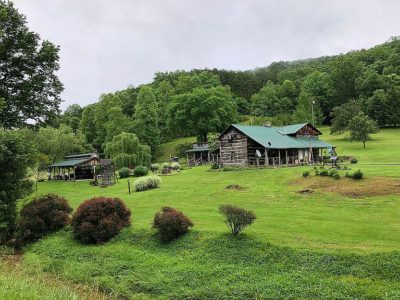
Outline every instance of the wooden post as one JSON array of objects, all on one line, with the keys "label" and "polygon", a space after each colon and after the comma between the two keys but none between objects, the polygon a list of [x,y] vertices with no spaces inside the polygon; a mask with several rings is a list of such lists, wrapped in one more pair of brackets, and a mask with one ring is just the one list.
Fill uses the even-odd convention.
[{"label": "wooden post", "polygon": [[288,165],[288,153],[287,148],[285,153],[286,155],[286,165]]},{"label": "wooden post", "polygon": [[210,155],[210,151],[208,151],[208,162],[211,162]]},{"label": "wooden post", "polygon": [[281,165],[281,155],[280,150],[279,148],[278,153],[279,154],[278,159],[279,159],[278,164]]},{"label": "wooden post", "polygon": [[265,151],[265,164],[264,162],[265,166],[269,165],[269,163],[268,152],[266,148]]},{"label": "wooden post", "polygon": [[187,152],[187,163],[189,167],[189,154]]}]

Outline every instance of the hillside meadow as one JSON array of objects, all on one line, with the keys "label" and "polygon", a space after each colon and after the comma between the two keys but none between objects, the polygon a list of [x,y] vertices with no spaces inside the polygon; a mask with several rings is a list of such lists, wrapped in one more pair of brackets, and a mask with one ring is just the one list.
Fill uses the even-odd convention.
[{"label": "hillside meadow", "polygon": [[[76,284],[89,286],[110,296],[131,299],[318,299],[322,298],[341,299],[398,299],[400,294],[400,221],[398,217],[400,209],[400,165],[396,155],[400,146],[399,129],[383,129],[363,149],[361,143],[349,143],[344,136],[330,136],[326,127],[322,138],[338,147],[339,154],[359,157],[359,164],[349,166],[353,170],[362,169],[366,178],[358,182],[343,176],[338,180],[313,176],[303,179],[302,172],[312,167],[300,167],[222,172],[211,172],[208,166],[186,169],[171,176],[162,176],[162,188],[150,191],[128,194],[127,179],[121,180],[115,185],[104,189],[89,186],[88,182],[40,182],[37,194],[57,193],[67,198],[74,209],[83,201],[96,195],[120,197],[132,211],[132,226],[104,245],[96,246],[82,245],[74,240],[69,229],[62,230],[26,248],[21,262],[26,272],[34,272]],[[160,243],[150,226],[156,211],[167,205],[180,209],[191,218],[195,225],[189,234],[169,244]],[[257,221],[237,238],[232,237],[218,212],[218,205],[228,203],[252,210],[257,214]],[[241,189],[225,189],[232,184],[240,185]],[[59,299],[73,299],[72,295],[66,294]]]}]

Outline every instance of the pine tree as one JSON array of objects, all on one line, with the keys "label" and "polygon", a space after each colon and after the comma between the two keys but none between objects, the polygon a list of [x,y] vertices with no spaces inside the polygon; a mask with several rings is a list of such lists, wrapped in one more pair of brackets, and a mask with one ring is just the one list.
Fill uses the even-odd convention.
[{"label": "pine tree", "polygon": [[140,90],[138,95],[137,102],[135,106],[134,121],[134,129],[137,136],[138,136],[141,143],[149,145],[151,149],[153,156],[160,142],[160,132],[158,127],[157,106],[156,98],[154,93],[151,87],[147,86],[143,86]]}]

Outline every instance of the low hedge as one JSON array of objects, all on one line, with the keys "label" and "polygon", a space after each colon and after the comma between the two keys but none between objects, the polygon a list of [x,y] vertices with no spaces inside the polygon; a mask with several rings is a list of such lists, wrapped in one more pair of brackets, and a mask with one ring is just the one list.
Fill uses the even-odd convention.
[{"label": "low hedge", "polygon": [[153,175],[154,176],[149,176],[138,178],[134,183],[134,187],[136,192],[144,191],[156,188],[159,188],[161,183],[161,178]]}]

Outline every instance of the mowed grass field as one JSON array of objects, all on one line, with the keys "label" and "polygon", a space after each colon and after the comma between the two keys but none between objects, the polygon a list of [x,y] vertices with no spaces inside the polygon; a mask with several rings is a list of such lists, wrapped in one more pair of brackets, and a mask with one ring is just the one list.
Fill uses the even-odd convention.
[{"label": "mowed grass field", "polygon": [[[26,248],[22,263],[25,269],[56,277],[61,280],[94,287],[114,297],[133,299],[366,299],[399,299],[400,293],[400,164],[396,155],[400,154],[400,129],[386,129],[377,134],[364,150],[361,143],[350,143],[343,136],[333,137],[327,133],[329,128],[325,128],[322,138],[338,147],[339,154],[359,157],[359,163],[349,167],[362,170],[366,178],[359,182],[344,178],[337,180],[317,177],[303,178],[301,173],[311,167],[301,167],[223,172],[210,172],[208,167],[195,167],[171,176],[163,176],[161,189],[137,193],[128,194],[127,180],[120,180],[115,186],[103,189],[90,186],[88,182],[46,182],[39,184],[38,195],[53,192],[65,196],[75,210],[83,200],[97,195],[121,197],[132,211],[132,226],[105,245],[95,246],[82,245],[74,241],[69,229],[58,232]],[[180,209],[192,219],[195,225],[189,234],[169,244],[161,244],[151,229],[151,222],[156,211],[167,205]],[[236,239],[232,237],[218,212],[218,205],[228,203],[252,210],[257,214],[257,221]],[[242,190],[227,190],[227,185],[239,184]],[[299,193],[306,188],[311,188],[313,193]]]}]

